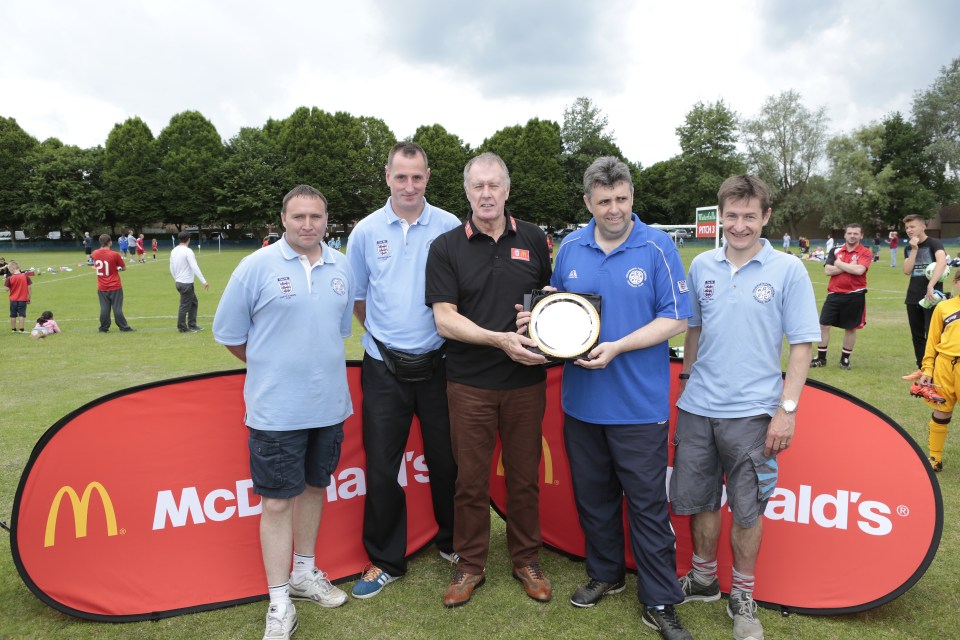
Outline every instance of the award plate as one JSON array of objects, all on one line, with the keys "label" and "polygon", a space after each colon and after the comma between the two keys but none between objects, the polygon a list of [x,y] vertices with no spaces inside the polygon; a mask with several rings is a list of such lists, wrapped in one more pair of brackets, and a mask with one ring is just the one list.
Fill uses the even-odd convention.
[{"label": "award plate", "polygon": [[573,360],[584,356],[598,343],[600,332],[599,296],[583,294],[554,292],[542,294],[533,298],[529,328],[529,336],[537,345],[538,350],[548,357],[558,359]]}]

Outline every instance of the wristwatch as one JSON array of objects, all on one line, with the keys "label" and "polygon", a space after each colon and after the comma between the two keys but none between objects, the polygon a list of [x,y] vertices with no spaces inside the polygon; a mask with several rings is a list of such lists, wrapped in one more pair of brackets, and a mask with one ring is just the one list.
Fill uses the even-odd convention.
[{"label": "wristwatch", "polygon": [[787,399],[781,401],[778,405],[779,408],[783,410],[787,414],[794,414],[798,409],[798,403],[793,400]]}]

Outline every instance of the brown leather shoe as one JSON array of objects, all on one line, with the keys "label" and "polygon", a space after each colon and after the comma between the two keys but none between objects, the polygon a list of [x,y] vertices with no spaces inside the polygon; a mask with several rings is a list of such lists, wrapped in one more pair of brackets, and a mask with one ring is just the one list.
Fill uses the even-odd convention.
[{"label": "brown leather shoe", "polygon": [[552,587],[550,582],[544,574],[538,562],[534,562],[530,564],[522,567],[514,567],[513,571],[513,575],[517,580],[521,581],[528,596],[538,601],[547,602],[551,600],[552,596]]},{"label": "brown leather shoe", "polygon": [[469,602],[474,590],[483,585],[485,581],[485,573],[477,574],[468,574],[458,569],[455,572],[452,580],[443,597],[443,605],[449,608],[461,606]]}]

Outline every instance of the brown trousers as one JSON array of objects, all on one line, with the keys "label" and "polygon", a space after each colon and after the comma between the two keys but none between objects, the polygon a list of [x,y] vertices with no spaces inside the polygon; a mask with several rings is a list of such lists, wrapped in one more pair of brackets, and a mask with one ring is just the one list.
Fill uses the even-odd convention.
[{"label": "brown trousers", "polygon": [[542,422],[545,410],[545,382],[517,389],[503,390],[489,390],[448,381],[447,388],[453,451],[458,467],[454,510],[454,550],[460,555],[459,568],[467,573],[478,574],[485,568],[489,549],[490,517],[489,481],[497,435],[501,438],[507,494],[506,511],[508,548],[513,565],[519,567],[537,561],[542,542],[539,518],[539,463],[541,456]]}]

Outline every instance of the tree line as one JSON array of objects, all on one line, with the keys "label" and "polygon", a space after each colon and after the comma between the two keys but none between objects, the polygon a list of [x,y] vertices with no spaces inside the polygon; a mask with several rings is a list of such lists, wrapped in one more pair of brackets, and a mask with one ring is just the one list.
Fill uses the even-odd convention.
[{"label": "tree line", "polygon": [[[754,116],[742,117],[723,101],[695,103],[676,130],[681,153],[646,168],[624,157],[601,109],[587,97],[578,98],[564,110],[563,124],[537,118],[498,130],[475,149],[439,124],[420,126],[410,139],[427,150],[431,171],[428,200],[462,217],[469,208],[462,189],[462,170],[470,156],[488,150],[503,156],[511,173],[511,210],[523,218],[555,229],[588,219],[582,200],[582,172],[599,155],[616,155],[630,165],[635,189],[634,209],[647,223],[690,224],[695,207],[715,204],[717,188],[725,177],[747,171],[759,174],[773,189],[774,230],[794,231],[807,216],[819,215],[824,230],[855,221],[877,231],[895,225],[909,212],[932,216],[942,205],[956,202],[960,184],[960,57],[944,68],[930,88],[915,95],[911,114],[891,113],[882,120],[830,137],[826,108],[808,108],[795,90],[768,97]],[[0,227],[27,230],[34,236],[65,229],[115,232],[121,228],[140,229],[158,224],[258,231],[276,222],[280,199],[293,184],[314,184],[328,196],[331,222],[349,223],[382,206],[387,196],[383,167],[388,150],[399,140],[382,119],[301,106],[286,118],[243,129],[224,142],[211,122],[196,110],[175,114],[157,137],[138,116],[114,125],[103,146],[83,149],[52,138],[40,142],[21,128],[13,118],[0,118]]]}]

